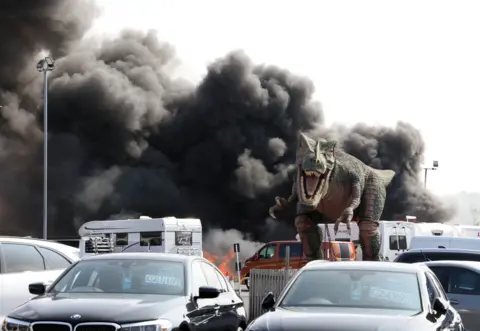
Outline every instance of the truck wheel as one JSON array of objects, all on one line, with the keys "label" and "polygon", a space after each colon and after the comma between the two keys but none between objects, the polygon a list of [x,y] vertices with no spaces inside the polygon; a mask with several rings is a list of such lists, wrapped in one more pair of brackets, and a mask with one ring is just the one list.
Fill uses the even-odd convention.
[{"label": "truck wheel", "polygon": [[[245,282],[244,283],[248,290],[250,289],[249,283],[249,279],[245,279]],[[246,277],[249,277],[249,274],[247,274]]]}]

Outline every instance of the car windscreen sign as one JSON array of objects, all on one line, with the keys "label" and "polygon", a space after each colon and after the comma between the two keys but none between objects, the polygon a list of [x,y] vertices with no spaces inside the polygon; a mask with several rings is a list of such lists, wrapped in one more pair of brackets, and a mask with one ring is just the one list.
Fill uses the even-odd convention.
[{"label": "car windscreen sign", "polygon": [[178,286],[182,286],[182,284],[181,280],[177,277],[166,275],[150,274],[146,274],[145,276],[144,283],[150,285],[161,285]]},{"label": "car windscreen sign", "polygon": [[191,246],[192,244],[192,232],[186,231],[176,231],[175,234],[175,245],[178,246]]}]

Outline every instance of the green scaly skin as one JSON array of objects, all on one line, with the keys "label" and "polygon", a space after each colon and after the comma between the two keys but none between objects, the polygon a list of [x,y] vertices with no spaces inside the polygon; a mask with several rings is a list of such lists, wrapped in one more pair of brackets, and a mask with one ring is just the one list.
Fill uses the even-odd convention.
[{"label": "green scaly skin", "polygon": [[351,219],[357,219],[360,231],[359,241],[363,252],[363,260],[380,261],[380,235],[378,229],[378,222],[383,211],[386,197],[386,189],[392,180],[395,174],[393,170],[380,170],[372,168],[346,152],[335,148],[336,142],[323,139],[314,140],[301,132],[297,149],[297,168],[291,194],[288,199],[276,197],[276,205],[270,208],[270,215],[275,219],[275,212],[295,203],[297,210],[295,224],[308,260],[322,259],[321,245],[323,236],[318,233],[318,223],[328,224],[335,223],[334,229],[336,233],[341,222],[346,223],[349,232]]}]

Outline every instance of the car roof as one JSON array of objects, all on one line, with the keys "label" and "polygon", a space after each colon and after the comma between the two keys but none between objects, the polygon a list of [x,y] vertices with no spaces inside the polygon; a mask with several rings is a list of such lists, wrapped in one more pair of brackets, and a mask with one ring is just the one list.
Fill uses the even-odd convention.
[{"label": "car roof", "polygon": [[451,248],[418,248],[414,249],[411,249],[401,254],[420,253],[428,253],[439,252],[458,253],[459,253],[480,254],[480,251],[476,250],[469,249]]},{"label": "car roof", "polygon": [[311,262],[307,264],[304,268],[304,270],[346,270],[357,269],[361,270],[382,271],[392,271],[412,273],[416,273],[425,270],[426,267],[419,264],[409,264],[390,262],[386,262],[380,261],[376,262],[364,261],[353,261],[331,262],[327,262],[320,260],[319,261]]},{"label": "car roof", "polygon": [[115,253],[101,254],[89,256],[85,256],[82,260],[128,260],[132,259],[145,260],[158,260],[180,262],[185,263],[199,258],[205,260],[205,259],[198,256],[190,256],[181,254],[167,253],[145,252],[124,252],[120,253]]},{"label": "car roof", "polygon": [[455,260],[451,261],[447,260],[441,260],[439,261],[435,261],[419,262],[419,264],[423,264],[427,266],[447,266],[462,267],[466,267],[473,270],[480,272],[480,262],[476,261],[461,261]]},{"label": "car roof", "polygon": [[25,237],[4,236],[0,236],[0,243],[4,242],[13,243],[20,243],[36,245],[46,247],[54,248],[61,251],[79,251],[79,249],[77,248],[66,245],[59,243],[46,240],[42,239]]}]

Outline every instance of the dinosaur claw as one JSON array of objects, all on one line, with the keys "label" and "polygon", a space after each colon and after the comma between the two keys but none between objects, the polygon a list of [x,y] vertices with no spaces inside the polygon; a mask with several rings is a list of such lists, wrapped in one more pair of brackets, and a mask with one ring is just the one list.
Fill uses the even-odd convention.
[{"label": "dinosaur claw", "polygon": [[276,218],[273,208],[270,208],[269,210],[269,214],[272,219],[276,219]]}]

